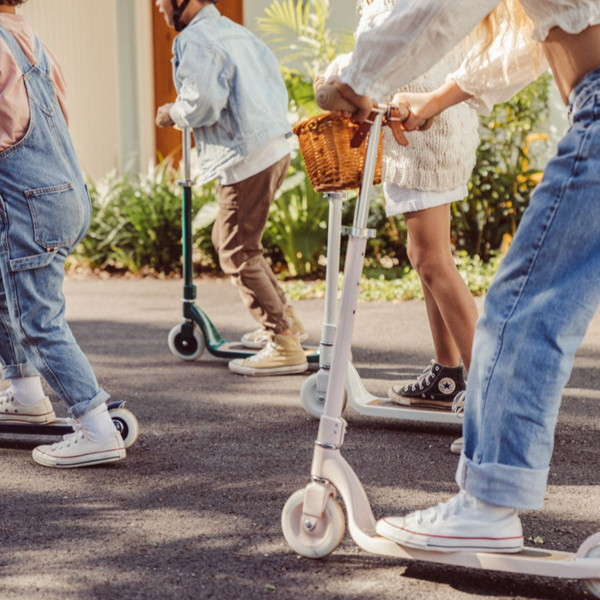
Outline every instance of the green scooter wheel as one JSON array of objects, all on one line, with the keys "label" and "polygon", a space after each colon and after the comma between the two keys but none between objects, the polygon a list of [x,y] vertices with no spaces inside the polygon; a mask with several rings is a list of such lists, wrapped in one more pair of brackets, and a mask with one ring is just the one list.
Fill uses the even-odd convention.
[{"label": "green scooter wheel", "polygon": [[183,323],[172,328],[168,337],[168,344],[171,351],[175,356],[184,361],[194,361],[199,359],[207,348],[202,334],[194,327],[192,337],[184,336],[182,331]]}]

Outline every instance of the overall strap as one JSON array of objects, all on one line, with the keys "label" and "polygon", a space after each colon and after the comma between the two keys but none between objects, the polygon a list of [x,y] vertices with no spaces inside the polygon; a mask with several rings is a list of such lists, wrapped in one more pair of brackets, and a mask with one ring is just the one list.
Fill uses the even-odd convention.
[{"label": "overall strap", "polygon": [[0,36],[7,44],[23,74],[26,74],[35,67],[30,63],[22,49],[12,34],[4,27],[0,24]]},{"label": "overall strap", "polygon": [[49,61],[48,56],[40,40],[36,37],[36,58],[37,62],[36,67],[44,73],[50,77],[51,74]]}]

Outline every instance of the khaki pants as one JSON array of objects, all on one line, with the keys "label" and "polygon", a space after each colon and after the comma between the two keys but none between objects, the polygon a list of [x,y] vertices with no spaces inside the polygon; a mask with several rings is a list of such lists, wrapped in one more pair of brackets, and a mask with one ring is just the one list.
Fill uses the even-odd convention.
[{"label": "khaki pants", "polygon": [[253,317],[265,328],[277,334],[289,328],[290,324],[285,317],[286,298],[264,256],[261,241],[268,217],[270,206],[278,189],[285,179],[290,161],[289,155],[263,171],[238,183],[220,187],[218,199],[219,210],[212,234],[212,241],[218,253],[221,269],[232,277],[232,283],[239,289],[243,303],[248,309]]}]

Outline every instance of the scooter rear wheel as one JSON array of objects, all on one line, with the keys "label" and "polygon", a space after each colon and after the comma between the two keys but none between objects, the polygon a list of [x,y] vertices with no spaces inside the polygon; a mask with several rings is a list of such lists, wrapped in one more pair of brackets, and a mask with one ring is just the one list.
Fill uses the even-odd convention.
[{"label": "scooter rear wheel", "polygon": [[[585,584],[589,592],[596,598],[600,598],[600,579],[591,579],[589,580],[585,580]],[[596,545],[586,554],[586,558],[596,558],[600,557],[600,545]]]},{"label": "scooter rear wheel", "polygon": [[292,549],[299,554],[308,558],[320,558],[329,555],[341,544],[345,531],[345,518],[342,510],[336,499],[331,496],[327,499],[326,507],[324,512],[310,531],[303,522],[302,515],[305,493],[306,489],[300,489],[290,496],[283,509],[281,521],[284,537]]},{"label": "scooter rear wheel", "polygon": [[205,341],[203,336],[195,326],[193,330],[193,338],[184,339],[182,332],[183,324],[179,324],[172,328],[168,336],[168,342],[169,348],[174,355],[184,361],[194,361],[199,359],[205,351],[206,347]]},{"label": "scooter rear wheel", "polygon": [[119,408],[108,411],[115,427],[121,433],[123,440],[125,449],[130,448],[138,439],[140,430],[138,420],[132,412],[123,408]]},{"label": "scooter rear wheel", "polygon": [[[308,414],[317,419],[320,419],[324,412],[325,395],[319,394],[317,390],[317,378],[318,374],[314,373],[304,381],[301,387],[300,396],[301,401],[304,408]],[[342,413],[345,409],[347,404],[347,391],[345,391]]]}]

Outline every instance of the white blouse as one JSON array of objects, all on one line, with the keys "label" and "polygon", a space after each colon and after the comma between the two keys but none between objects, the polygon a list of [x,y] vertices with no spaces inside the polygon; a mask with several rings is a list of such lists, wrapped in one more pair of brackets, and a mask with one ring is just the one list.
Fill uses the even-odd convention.
[{"label": "white blouse", "polygon": [[[358,93],[380,100],[387,100],[397,89],[413,80],[428,70],[444,56],[499,4],[501,0],[404,0],[397,4],[389,18],[374,30],[364,32],[357,41],[352,62],[340,78]],[[532,57],[524,36],[518,34],[502,42],[501,38],[496,40],[482,61],[466,60],[458,71],[450,76],[465,91],[475,97],[469,103],[480,112],[487,113],[495,103],[505,101],[536,78],[547,67],[540,45],[538,55]],[[579,33],[589,26],[600,24],[600,0],[521,0],[523,8],[534,22],[533,40],[542,42],[554,26],[572,34]]]},{"label": "white blouse", "polygon": [[465,102],[482,115],[488,115],[496,104],[507,101],[542,73],[549,67],[540,44],[530,44],[527,40],[528,33],[518,32],[504,28],[495,39],[489,49],[481,56],[477,47],[472,49],[457,71],[447,76],[446,81],[454,80],[462,90],[470,94],[473,97]]}]

